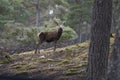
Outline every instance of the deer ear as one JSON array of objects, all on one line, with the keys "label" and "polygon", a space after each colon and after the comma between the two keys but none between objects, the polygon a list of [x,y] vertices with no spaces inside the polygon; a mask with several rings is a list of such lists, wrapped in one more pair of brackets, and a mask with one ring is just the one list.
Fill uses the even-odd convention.
[{"label": "deer ear", "polygon": [[38,37],[44,35],[44,34],[45,33],[41,32],[37,34]]},{"label": "deer ear", "polygon": [[40,32],[39,36],[45,35],[44,34],[44,32]]}]

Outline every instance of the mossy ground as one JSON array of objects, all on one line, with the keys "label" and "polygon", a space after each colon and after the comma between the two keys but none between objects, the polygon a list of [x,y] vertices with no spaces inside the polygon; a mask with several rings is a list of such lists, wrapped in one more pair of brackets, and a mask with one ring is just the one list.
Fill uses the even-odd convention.
[{"label": "mossy ground", "polygon": [[[81,77],[86,75],[87,58],[88,58],[87,54],[88,54],[89,41],[86,41],[86,42],[79,44],[72,45],[67,47],[59,48],[58,47],[55,53],[53,53],[52,48],[44,50],[41,50],[41,53],[35,54],[34,55],[34,51],[26,52],[18,54],[14,54],[10,56],[12,58],[12,62],[11,60],[9,61],[0,60],[0,71],[1,71],[0,75],[7,74],[10,76],[21,75],[27,74],[28,77],[35,78],[37,80],[36,77],[41,75],[43,76],[44,74],[44,77],[53,78],[55,78],[51,80],[59,80],[61,77],[61,80],[65,80],[65,78],[71,78],[70,80],[72,80],[72,76],[75,77]],[[114,41],[114,40],[112,37],[111,42],[112,45]],[[47,80],[46,78],[45,80]],[[70,79],[66,79],[68,80]]]}]

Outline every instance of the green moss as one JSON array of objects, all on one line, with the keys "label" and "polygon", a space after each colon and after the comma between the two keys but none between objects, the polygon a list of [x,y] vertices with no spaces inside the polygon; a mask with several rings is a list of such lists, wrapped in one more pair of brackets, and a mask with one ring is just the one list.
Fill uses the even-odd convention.
[{"label": "green moss", "polygon": [[16,69],[18,73],[19,72],[26,72],[32,69],[35,69],[36,67],[36,65],[32,63],[18,62],[20,63],[16,63],[12,65],[11,64],[11,69]]},{"label": "green moss", "polygon": [[40,63],[44,63],[55,62],[55,60],[53,59],[46,59],[44,60],[40,60]]},{"label": "green moss", "polygon": [[[62,75],[65,74],[63,75],[67,77],[70,76],[81,76],[86,75],[87,62],[88,56],[88,48],[89,42],[86,42],[78,44],[56,49],[56,53],[53,53],[53,50],[51,48],[44,50],[46,51],[41,51],[41,53],[39,54],[34,54],[34,52],[32,51],[22,53],[18,54],[15,54],[11,56],[14,61],[15,58],[15,62],[10,64],[10,67],[7,68],[12,70],[11,71],[13,70],[14,73],[20,75],[18,74],[23,74],[23,76],[25,72],[25,75],[29,74],[30,71],[34,71],[35,69],[35,71],[41,69],[39,70],[43,73],[47,73],[47,75],[53,76],[54,74],[55,72],[55,74],[61,70]],[[0,63],[4,63],[8,62],[6,60],[4,61],[5,60],[1,61],[0,59]],[[46,57],[44,58],[40,58],[40,55],[44,55]],[[111,45],[114,41],[114,40],[112,37],[111,41]],[[52,56],[52,60],[51,58]],[[17,72],[14,72],[15,71]]]},{"label": "green moss", "polygon": [[26,52],[19,54],[21,55],[25,55],[34,54],[34,52],[32,51],[28,51],[30,52]]},{"label": "green moss", "polygon": [[25,66],[27,64],[24,62],[17,62],[11,65],[12,70],[13,69],[19,69]]},{"label": "green moss", "polygon": [[81,66],[79,65],[76,66],[71,67],[77,69],[81,68]]},{"label": "green moss", "polygon": [[39,60],[36,58],[31,58],[32,62],[33,61]]},{"label": "green moss", "polygon": [[20,75],[28,76],[28,72],[26,71],[20,71],[18,72],[17,72],[15,76]]},{"label": "green moss", "polygon": [[80,69],[84,68],[84,70],[87,66],[87,64],[85,63],[81,63],[83,64],[80,64],[76,66],[71,67],[71,68],[75,69],[79,69],[82,68]]},{"label": "green moss", "polygon": [[31,64],[26,65],[24,68],[28,70],[35,69],[36,67],[36,65],[31,63]]},{"label": "green moss", "polygon": [[73,75],[78,75],[79,73],[78,71],[77,73],[77,68],[71,68],[66,70],[65,69],[64,74],[68,76]]},{"label": "green moss", "polygon": [[85,75],[87,73],[85,72],[86,68],[84,69],[83,69],[80,67],[82,66],[76,66],[72,67],[64,71],[64,75],[68,76],[75,75]]},{"label": "green moss", "polygon": [[19,54],[14,54],[10,56],[13,58],[15,58],[19,56]]},{"label": "green moss", "polygon": [[68,60],[64,60],[60,62],[56,65],[65,65],[70,64],[70,61]]},{"label": "green moss", "polygon": [[79,72],[79,71],[67,70],[68,71],[64,71],[64,75],[68,76],[77,75],[82,76],[86,74],[86,72],[84,71]]},{"label": "green moss", "polygon": [[7,58],[0,60],[0,64],[3,64],[8,63],[12,61],[12,59],[8,59]]},{"label": "green moss", "polygon": [[21,65],[15,65],[10,68],[14,69],[19,69],[23,66]]},{"label": "green moss", "polygon": [[81,74],[77,72],[66,71],[65,73],[64,71],[64,75],[68,76],[75,75]]}]

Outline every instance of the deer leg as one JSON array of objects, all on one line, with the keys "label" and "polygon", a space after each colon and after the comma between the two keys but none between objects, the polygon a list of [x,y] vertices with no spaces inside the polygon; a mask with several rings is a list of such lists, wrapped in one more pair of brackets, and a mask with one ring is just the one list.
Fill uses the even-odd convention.
[{"label": "deer leg", "polygon": [[[40,42],[36,45],[35,54],[36,54],[38,50],[40,43]],[[39,51],[39,53],[40,53],[40,52]]]},{"label": "deer leg", "polygon": [[41,42],[38,47],[39,49],[38,48],[38,53],[40,53],[41,47]]},{"label": "deer leg", "polygon": [[54,44],[54,50],[53,50],[55,53],[56,49],[56,45],[57,41],[55,41]]}]

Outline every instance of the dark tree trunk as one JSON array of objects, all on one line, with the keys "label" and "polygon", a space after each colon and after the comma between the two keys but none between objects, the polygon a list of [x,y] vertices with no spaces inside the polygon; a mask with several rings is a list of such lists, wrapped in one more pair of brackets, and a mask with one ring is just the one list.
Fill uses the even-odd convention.
[{"label": "dark tree trunk", "polygon": [[110,67],[111,65],[110,70],[110,71],[108,75],[108,80],[120,80],[120,27],[116,34],[115,42],[113,47],[113,51],[111,57],[112,58],[110,63],[111,63]]},{"label": "dark tree trunk", "polygon": [[112,0],[94,0],[93,15],[93,19],[91,31],[91,40],[89,49],[88,66],[88,71],[87,80],[107,80],[107,72],[108,56],[109,52],[110,36],[111,21],[112,13]]}]

